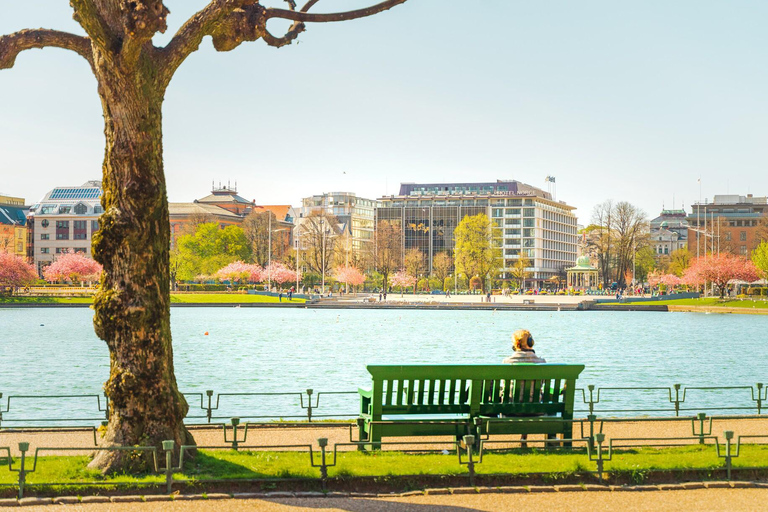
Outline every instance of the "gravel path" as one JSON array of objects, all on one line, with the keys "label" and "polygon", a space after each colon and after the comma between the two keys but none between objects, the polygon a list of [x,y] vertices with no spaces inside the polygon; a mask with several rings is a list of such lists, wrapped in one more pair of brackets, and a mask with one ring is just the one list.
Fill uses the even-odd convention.
[{"label": "gravel path", "polygon": [[420,496],[405,498],[306,498],[255,500],[225,500],[143,503],[119,503],[33,506],[23,508],[31,511],[48,512],[61,509],[76,512],[193,512],[245,511],[290,512],[302,510],[319,511],[364,512],[408,512],[519,511],[531,512],[617,510],[646,511],[748,511],[768,509],[768,489],[702,489],[700,490],[637,492],[571,492],[539,493],[530,495],[510,494],[493,494],[438,496]]}]

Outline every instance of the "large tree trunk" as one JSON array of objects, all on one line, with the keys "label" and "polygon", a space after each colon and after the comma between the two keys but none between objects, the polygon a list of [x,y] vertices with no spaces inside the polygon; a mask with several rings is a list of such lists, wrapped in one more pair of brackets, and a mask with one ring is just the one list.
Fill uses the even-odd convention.
[{"label": "large tree trunk", "polygon": [[[162,440],[174,440],[177,446],[194,442],[182,422],[189,407],[177,387],[174,373],[170,324],[169,217],[162,157],[162,106],[164,91],[157,85],[155,64],[148,58],[142,58],[134,70],[126,71],[109,60],[109,55],[94,60],[104,114],[106,145],[104,164],[101,228],[93,237],[93,257],[104,266],[101,287],[94,301],[96,334],[106,342],[110,350],[110,376],[104,387],[109,400],[109,422],[103,445],[161,445]],[[129,452],[99,451],[90,466],[106,472],[121,470],[134,471],[146,466],[147,458],[135,460]]]}]

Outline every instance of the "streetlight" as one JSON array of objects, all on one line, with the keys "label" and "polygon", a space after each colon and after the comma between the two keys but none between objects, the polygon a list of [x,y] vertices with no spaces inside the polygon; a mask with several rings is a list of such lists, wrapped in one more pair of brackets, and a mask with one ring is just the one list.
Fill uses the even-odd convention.
[{"label": "streetlight", "polygon": [[[271,265],[272,241],[272,233],[273,231],[271,227],[271,217],[272,215],[271,212],[268,218],[268,232],[269,230],[268,239],[268,263],[267,267],[269,268]],[[267,277],[268,281],[268,290],[272,291],[271,290],[271,277],[268,273]],[[280,228],[282,229],[273,230],[276,232],[286,231],[290,228]]]}]

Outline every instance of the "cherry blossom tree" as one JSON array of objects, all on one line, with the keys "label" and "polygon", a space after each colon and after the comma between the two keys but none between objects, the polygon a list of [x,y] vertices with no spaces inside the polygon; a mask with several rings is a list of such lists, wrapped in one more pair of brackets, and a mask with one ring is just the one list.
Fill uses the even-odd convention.
[{"label": "cherry blossom tree", "polygon": [[650,285],[656,287],[654,286],[663,285],[668,289],[673,288],[678,285],[683,284],[683,280],[677,276],[673,274],[662,274],[654,272],[654,273],[649,274],[648,279]]},{"label": "cherry blossom tree", "polygon": [[33,266],[27,263],[22,257],[2,251],[0,251],[0,287],[6,287],[15,288],[30,285],[37,279],[37,274]]},{"label": "cherry blossom tree", "polygon": [[296,281],[297,277],[296,271],[292,270],[282,263],[278,262],[273,262],[265,268],[260,281],[268,281],[277,283],[281,285],[287,282]]},{"label": "cherry blossom tree", "polygon": [[259,265],[253,264],[247,264],[241,261],[235,261],[217,271],[214,276],[219,279],[224,280],[228,280],[232,283],[244,281],[251,282],[256,282],[261,281],[261,277],[263,273],[263,269]]},{"label": "cherry blossom tree", "polygon": [[403,295],[404,289],[415,285],[417,281],[415,277],[411,276],[405,269],[401,269],[391,276],[391,284],[394,286],[399,286],[401,291],[401,296]]},{"label": "cherry blossom tree", "polygon": [[45,269],[42,273],[46,281],[53,282],[70,280],[72,283],[86,281],[94,281],[98,280],[102,272],[102,266],[97,262],[92,259],[77,253],[69,253],[60,257]]},{"label": "cherry blossom tree", "polygon": [[[273,48],[291,44],[310,23],[339,22],[379,14],[407,0],[387,0],[351,11],[331,13],[308,12],[321,1],[308,0],[299,8],[294,0],[287,0],[287,8],[267,7],[258,0],[209,0],[206,6],[180,25],[166,46],[157,46],[155,36],[167,30],[170,11],[162,0],[70,0],[74,20],[79,24],[85,35],[43,28],[23,30],[0,37],[0,70],[12,68],[20,54],[26,50],[53,47],[70,51],[82,57],[86,68],[94,75],[103,112],[105,147],[102,170],[104,190],[99,231],[93,235],[93,256],[105,267],[100,289],[94,300],[94,326],[97,335],[106,342],[110,352],[110,373],[104,390],[109,400],[109,422],[101,444],[108,446],[150,444],[161,448],[163,440],[174,440],[177,447],[195,442],[182,422],[189,408],[177,385],[174,372],[170,320],[170,222],[163,162],[162,111],[168,88],[181,65],[210,37],[217,52],[231,51],[246,42],[261,40]],[[130,452],[104,450],[97,453],[90,466],[106,472],[146,469],[150,463],[147,457],[137,458]],[[283,34],[275,35],[272,20],[287,20],[293,23]],[[18,2],[34,14],[35,7],[32,2]],[[196,120],[196,106],[190,105],[189,120]]]},{"label": "cherry blossom tree", "polygon": [[682,282],[695,286],[712,282],[718,287],[720,298],[724,297],[729,281],[736,280],[751,282],[759,278],[758,272],[753,263],[748,259],[728,253],[720,253],[700,257],[694,260],[684,274]]},{"label": "cherry blossom tree", "polygon": [[347,286],[357,286],[362,285],[365,281],[365,276],[358,268],[351,266],[338,266],[334,272],[334,277],[338,282],[343,283]]}]

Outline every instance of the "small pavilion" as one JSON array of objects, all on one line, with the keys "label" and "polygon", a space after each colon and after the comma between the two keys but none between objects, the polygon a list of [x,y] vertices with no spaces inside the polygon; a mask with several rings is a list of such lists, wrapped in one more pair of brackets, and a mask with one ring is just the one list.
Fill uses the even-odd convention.
[{"label": "small pavilion", "polygon": [[588,255],[581,255],[576,262],[576,266],[566,269],[567,279],[567,285],[569,288],[582,289],[595,289],[598,285],[598,269],[592,266]]}]

